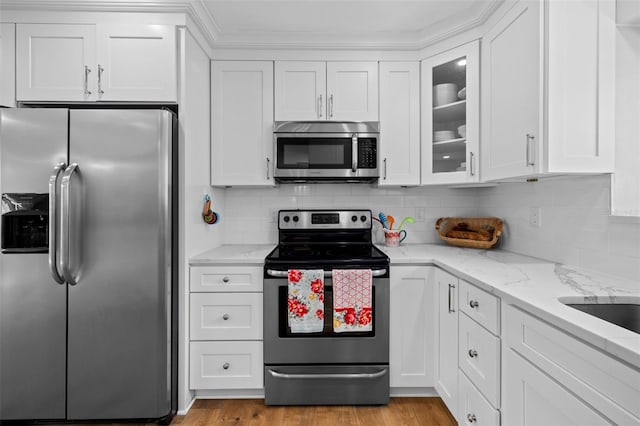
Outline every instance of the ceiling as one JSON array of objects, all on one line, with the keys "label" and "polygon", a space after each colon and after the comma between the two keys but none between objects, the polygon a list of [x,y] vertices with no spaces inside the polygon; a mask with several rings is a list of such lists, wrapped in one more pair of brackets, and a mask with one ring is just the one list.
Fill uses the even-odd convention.
[{"label": "ceiling", "polygon": [[213,25],[213,34],[219,47],[281,47],[338,48],[342,47],[377,48],[420,48],[482,24],[504,0],[258,0],[197,0]]},{"label": "ceiling", "polygon": [[425,47],[483,24],[505,0],[0,0],[0,9],[10,9],[40,11],[83,11],[186,12],[200,29],[212,48],[253,48],[398,49],[413,50]]}]

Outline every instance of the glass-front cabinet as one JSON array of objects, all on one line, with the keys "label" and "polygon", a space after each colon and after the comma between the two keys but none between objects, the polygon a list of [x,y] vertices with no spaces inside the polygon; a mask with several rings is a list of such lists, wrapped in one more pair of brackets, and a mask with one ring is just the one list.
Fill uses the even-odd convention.
[{"label": "glass-front cabinet", "polygon": [[479,42],[475,41],[447,51],[422,61],[421,74],[422,72],[421,110],[422,132],[421,136],[422,150],[422,185],[479,182],[479,160],[478,156],[479,140]]}]

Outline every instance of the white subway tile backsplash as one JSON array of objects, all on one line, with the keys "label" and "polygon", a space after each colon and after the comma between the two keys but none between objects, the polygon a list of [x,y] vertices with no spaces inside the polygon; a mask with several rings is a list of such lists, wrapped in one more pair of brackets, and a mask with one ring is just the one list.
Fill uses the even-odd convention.
[{"label": "white subway tile backsplash", "polygon": [[[424,208],[426,212],[425,222],[417,222],[403,226],[408,233],[406,243],[430,243],[439,241],[434,226],[435,221],[438,217],[459,215],[460,210],[473,216],[477,210],[477,193],[472,190],[455,190],[439,188],[381,188],[369,185],[347,184],[322,184],[318,185],[284,185],[274,188],[256,189],[230,188],[226,190],[224,242],[228,244],[249,243],[277,243],[277,224],[274,218],[277,211],[281,209],[321,209],[325,208],[348,209],[360,208],[370,209],[375,217],[380,212],[393,215],[396,221],[396,228],[405,216],[416,216],[416,208]],[[383,242],[383,236],[376,221],[374,225],[374,241]]]},{"label": "white subway tile backsplash", "polygon": [[[397,226],[405,216],[416,216],[417,209],[424,209],[426,220],[404,226],[408,233],[407,243],[440,243],[434,224],[439,217],[454,216],[500,216],[505,222],[504,233],[499,244],[500,248],[548,260],[602,271],[640,280],[640,221],[618,221],[609,216],[610,183],[608,175],[542,179],[534,183],[502,183],[494,187],[471,189],[451,189],[439,187],[387,188],[354,184],[284,185],[275,188],[255,189],[230,188],[225,190],[223,220],[223,243],[277,243],[276,212],[281,209],[363,208],[371,210],[376,217],[379,211],[395,216]],[[530,225],[531,207],[541,208],[541,227]],[[382,243],[383,239],[379,224],[374,223],[374,241]]]},{"label": "white subway tile backsplash", "polygon": [[[508,250],[549,260],[601,271],[640,280],[640,222],[630,222],[620,223],[609,217],[610,175],[542,179],[535,183],[504,183],[495,187],[478,189],[478,204],[480,213],[502,217],[505,222],[505,229],[500,247]],[[530,207],[541,207],[541,226],[537,228],[529,224]]]}]

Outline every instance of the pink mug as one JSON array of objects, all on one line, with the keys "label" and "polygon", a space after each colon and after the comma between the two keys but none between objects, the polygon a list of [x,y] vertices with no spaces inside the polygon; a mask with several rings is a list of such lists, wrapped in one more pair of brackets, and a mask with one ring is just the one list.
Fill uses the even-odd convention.
[{"label": "pink mug", "polygon": [[[392,230],[384,229],[385,239],[385,246],[396,247],[406,238],[407,234],[405,230]],[[401,236],[404,232],[404,234],[401,238]]]}]

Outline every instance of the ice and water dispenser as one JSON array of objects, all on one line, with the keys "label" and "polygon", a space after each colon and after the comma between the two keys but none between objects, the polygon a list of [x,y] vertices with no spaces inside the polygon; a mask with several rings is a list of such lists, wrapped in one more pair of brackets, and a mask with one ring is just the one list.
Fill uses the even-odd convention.
[{"label": "ice and water dispenser", "polygon": [[3,253],[44,253],[48,251],[48,228],[49,198],[48,194],[28,193],[3,193],[2,198],[2,219],[1,223],[2,229],[2,235],[1,248]]}]

